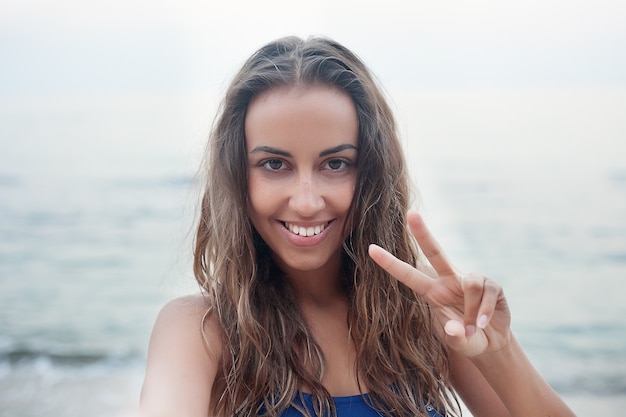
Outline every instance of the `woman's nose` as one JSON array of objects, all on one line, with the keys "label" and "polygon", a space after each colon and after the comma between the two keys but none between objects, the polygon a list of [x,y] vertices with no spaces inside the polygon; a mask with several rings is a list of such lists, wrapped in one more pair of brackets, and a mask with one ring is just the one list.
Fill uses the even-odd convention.
[{"label": "woman's nose", "polygon": [[313,217],[318,212],[323,209],[325,205],[325,201],[320,191],[320,187],[312,176],[308,175],[300,178],[294,183],[289,202],[290,208],[295,212],[303,217]]}]

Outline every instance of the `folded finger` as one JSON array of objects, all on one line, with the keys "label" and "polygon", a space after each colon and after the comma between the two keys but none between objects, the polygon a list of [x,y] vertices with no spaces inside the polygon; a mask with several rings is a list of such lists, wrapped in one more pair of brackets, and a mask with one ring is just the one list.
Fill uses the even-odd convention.
[{"label": "folded finger", "polygon": [[463,293],[464,307],[464,323],[466,336],[471,337],[476,331],[477,321],[478,315],[483,303],[485,284],[485,278],[477,274],[466,274],[461,277],[461,285]]},{"label": "folded finger", "polygon": [[494,281],[489,279],[485,279],[481,304],[476,318],[477,327],[483,329],[488,325],[497,307],[498,302],[503,295],[502,288],[499,284]]}]

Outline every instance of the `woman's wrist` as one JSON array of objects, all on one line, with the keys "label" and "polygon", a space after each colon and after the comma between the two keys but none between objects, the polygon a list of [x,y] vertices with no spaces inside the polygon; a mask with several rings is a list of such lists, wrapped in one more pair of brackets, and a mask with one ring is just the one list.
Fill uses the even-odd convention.
[{"label": "woman's wrist", "polygon": [[512,416],[574,416],[574,415],[537,371],[532,364],[511,332],[509,335],[510,343],[500,349],[482,354],[470,359],[492,387],[510,412]]},{"label": "woman's wrist", "polygon": [[481,354],[471,357],[470,360],[480,369],[483,367],[491,367],[499,365],[506,366],[507,362],[514,360],[516,355],[519,354],[525,355],[510,329],[504,334],[498,334],[497,340],[491,339],[488,334],[486,338],[490,339],[489,347]]}]

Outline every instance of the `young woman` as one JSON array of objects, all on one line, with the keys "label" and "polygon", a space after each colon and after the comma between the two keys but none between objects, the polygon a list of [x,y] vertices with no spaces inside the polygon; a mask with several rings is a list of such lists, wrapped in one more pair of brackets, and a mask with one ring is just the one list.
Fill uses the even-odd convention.
[{"label": "young woman", "polygon": [[318,38],[303,40],[291,37],[269,43],[249,58],[230,85],[211,135],[206,160],[206,184],[196,237],[194,270],[202,294],[174,300],[165,306],[157,319],[150,344],[140,408],[148,415],[197,417],[216,416],[433,416],[458,414],[457,393],[475,416],[570,416],[574,415],[534,369],[511,333],[509,310],[500,285],[477,274],[462,274],[451,265],[417,213],[408,213],[410,194],[407,170],[391,111],[368,69],[354,54],[334,41]]}]

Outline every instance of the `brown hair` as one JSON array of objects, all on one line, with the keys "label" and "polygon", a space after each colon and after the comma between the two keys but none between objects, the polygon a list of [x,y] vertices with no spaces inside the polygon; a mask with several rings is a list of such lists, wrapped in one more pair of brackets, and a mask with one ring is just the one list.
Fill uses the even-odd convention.
[{"label": "brown hair", "polygon": [[194,272],[211,305],[210,313],[220,322],[224,336],[223,375],[215,385],[212,395],[215,413],[219,415],[277,415],[290,405],[303,385],[311,388],[315,414],[334,413],[334,406],[330,395],[320,382],[324,361],[321,350],[309,331],[282,273],[271,260],[269,249],[253,228],[248,216],[247,173],[244,127],[247,108],[252,98],[263,91],[280,86],[328,85],[342,90],[352,98],[358,115],[358,178],[350,210],[348,236],[343,245],[343,274],[350,304],[349,326],[357,351],[356,378],[367,378],[370,403],[386,415],[427,415],[425,404],[448,411],[454,408],[455,401],[449,390],[448,361],[445,347],[434,327],[429,307],[420,297],[388,275],[368,257],[368,245],[375,242],[411,264],[418,264],[418,250],[405,224],[410,195],[409,179],[392,112],[369,70],[355,54],[330,39],[287,37],[267,44],[249,58],[230,84],[211,133],[206,158],[206,180],[195,244]]}]

